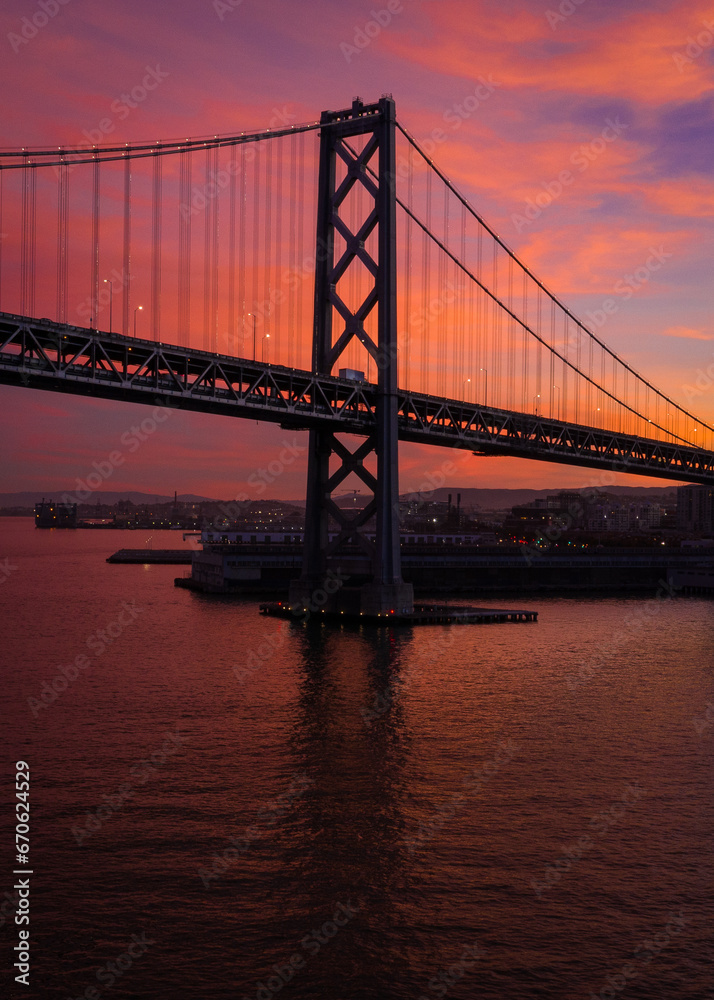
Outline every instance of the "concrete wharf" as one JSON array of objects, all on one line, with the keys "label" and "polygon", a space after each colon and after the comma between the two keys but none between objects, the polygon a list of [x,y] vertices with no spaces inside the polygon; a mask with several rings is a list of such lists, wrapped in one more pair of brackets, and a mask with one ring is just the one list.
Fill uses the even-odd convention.
[{"label": "concrete wharf", "polygon": [[[386,611],[376,615],[353,614],[343,611],[333,611],[321,610],[314,612],[308,612],[307,616],[322,620],[359,622],[385,626],[399,625],[528,623],[537,622],[538,612],[530,610],[516,609],[500,609],[450,605],[422,604],[415,604],[413,612]],[[259,605],[261,614],[276,617],[298,620],[305,617],[303,610],[285,602],[272,602]]]}]

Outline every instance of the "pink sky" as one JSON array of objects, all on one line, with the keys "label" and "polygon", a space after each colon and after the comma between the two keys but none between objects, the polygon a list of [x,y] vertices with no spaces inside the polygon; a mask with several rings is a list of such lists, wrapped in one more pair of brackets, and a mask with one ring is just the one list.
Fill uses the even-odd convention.
[{"label": "pink sky", "polygon": [[[32,38],[22,39],[23,20],[42,10],[39,4],[7,0],[0,15],[3,147],[78,144],[109,115],[112,143],[257,130],[281,115],[298,122],[316,119],[322,110],[347,107],[356,94],[369,101],[392,92],[401,122],[424,145],[441,129],[433,157],[498,233],[575,312],[584,318],[658,247],[667,254],[666,263],[597,332],[613,349],[675,400],[709,422],[714,422],[714,379],[704,374],[714,361],[711,264],[714,205],[714,15],[708,5],[694,0],[586,0],[581,4],[471,0],[405,0],[388,4],[319,0],[306,6],[279,0],[189,0],[178,6],[134,0],[121,4],[47,0],[48,20]],[[175,413],[111,474],[106,489],[295,498],[304,494],[305,462],[299,457],[261,494],[249,482],[296,436],[277,427],[205,415]],[[56,492],[74,489],[150,411],[140,407],[15,388],[0,388],[6,432],[0,443],[0,492],[31,489]],[[416,489],[449,464],[445,486],[582,486],[598,479],[592,471],[509,459],[486,459],[404,444],[401,448],[401,489]],[[122,120],[110,111],[114,101],[141,81],[148,68],[159,69],[162,82]],[[567,169],[574,179],[537,218],[524,221],[524,208]],[[618,135],[600,152],[594,142],[613,121]],[[466,100],[487,82],[475,110],[460,114]],[[655,485],[655,480],[619,476],[622,484]],[[374,31],[373,10],[384,24]]]}]

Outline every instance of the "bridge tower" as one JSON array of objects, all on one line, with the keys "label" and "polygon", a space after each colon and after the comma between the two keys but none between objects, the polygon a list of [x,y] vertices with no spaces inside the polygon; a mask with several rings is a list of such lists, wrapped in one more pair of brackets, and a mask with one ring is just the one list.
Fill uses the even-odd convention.
[{"label": "bridge tower", "polygon": [[[356,98],[349,110],[322,113],[317,213],[316,268],[312,371],[331,375],[348,345],[357,340],[374,363],[379,376],[375,431],[352,452],[330,429],[310,429],[305,539],[301,579],[291,586],[290,603],[307,605],[317,591],[329,592],[329,571],[341,566],[340,554],[348,543],[362,551],[366,568],[361,586],[341,586],[322,607],[367,615],[413,610],[413,589],[402,581],[398,510],[397,340],[396,275],[396,120],[394,100],[387,96],[367,106]],[[344,512],[331,496],[351,473],[358,475],[374,497],[361,512]],[[360,304],[345,301],[347,296],[340,293],[353,268],[367,269],[371,286]],[[353,233],[345,219],[347,198],[358,184],[365,190],[368,209]],[[377,342],[365,329],[366,319],[377,308]],[[376,542],[368,540],[363,528],[376,516]],[[328,515],[340,526],[336,539],[328,540]],[[376,230],[376,255],[376,259],[367,251],[367,241]],[[363,463],[371,455],[376,456],[376,477]],[[345,164],[345,177],[337,184],[337,158]],[[345,247],[336,260],[336,233]],[[366,135],[359,149],[349,140]]]}]

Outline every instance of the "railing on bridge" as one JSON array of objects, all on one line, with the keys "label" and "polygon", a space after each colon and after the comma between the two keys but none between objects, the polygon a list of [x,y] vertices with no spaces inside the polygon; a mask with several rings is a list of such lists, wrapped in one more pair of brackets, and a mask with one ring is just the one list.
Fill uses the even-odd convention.
[{"label": "railing on bridge", "polygon": [[[0,383],[52,389],[265,420],[296,429],[317,428],[362,435],[372,433],[376,422],[377,388],[374,384],[149,341],[6,314],[0,314]],[[714,453],[697,448],[604,430],[401,389],[397,392],[398,434],[401,440],[468,449],[476,452],[534,458],[674,480],[714,484]]]}]

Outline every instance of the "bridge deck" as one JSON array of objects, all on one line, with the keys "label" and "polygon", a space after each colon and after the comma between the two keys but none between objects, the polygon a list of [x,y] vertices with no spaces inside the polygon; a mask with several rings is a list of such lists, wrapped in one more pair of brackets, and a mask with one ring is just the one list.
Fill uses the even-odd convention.
[{"label": "bridge deck", "polygon": [[[170,345],[0,312],[0,383],[276,422],[289,429],[327,428],[336,432],[370,436],[376,428],[377,391],[373,384]],[[397,393],[399,440],[470,450],[477,454],[508,455],[714,486],[714,453],[685,444],[643,438],[592,427],[399,389]]]}]

